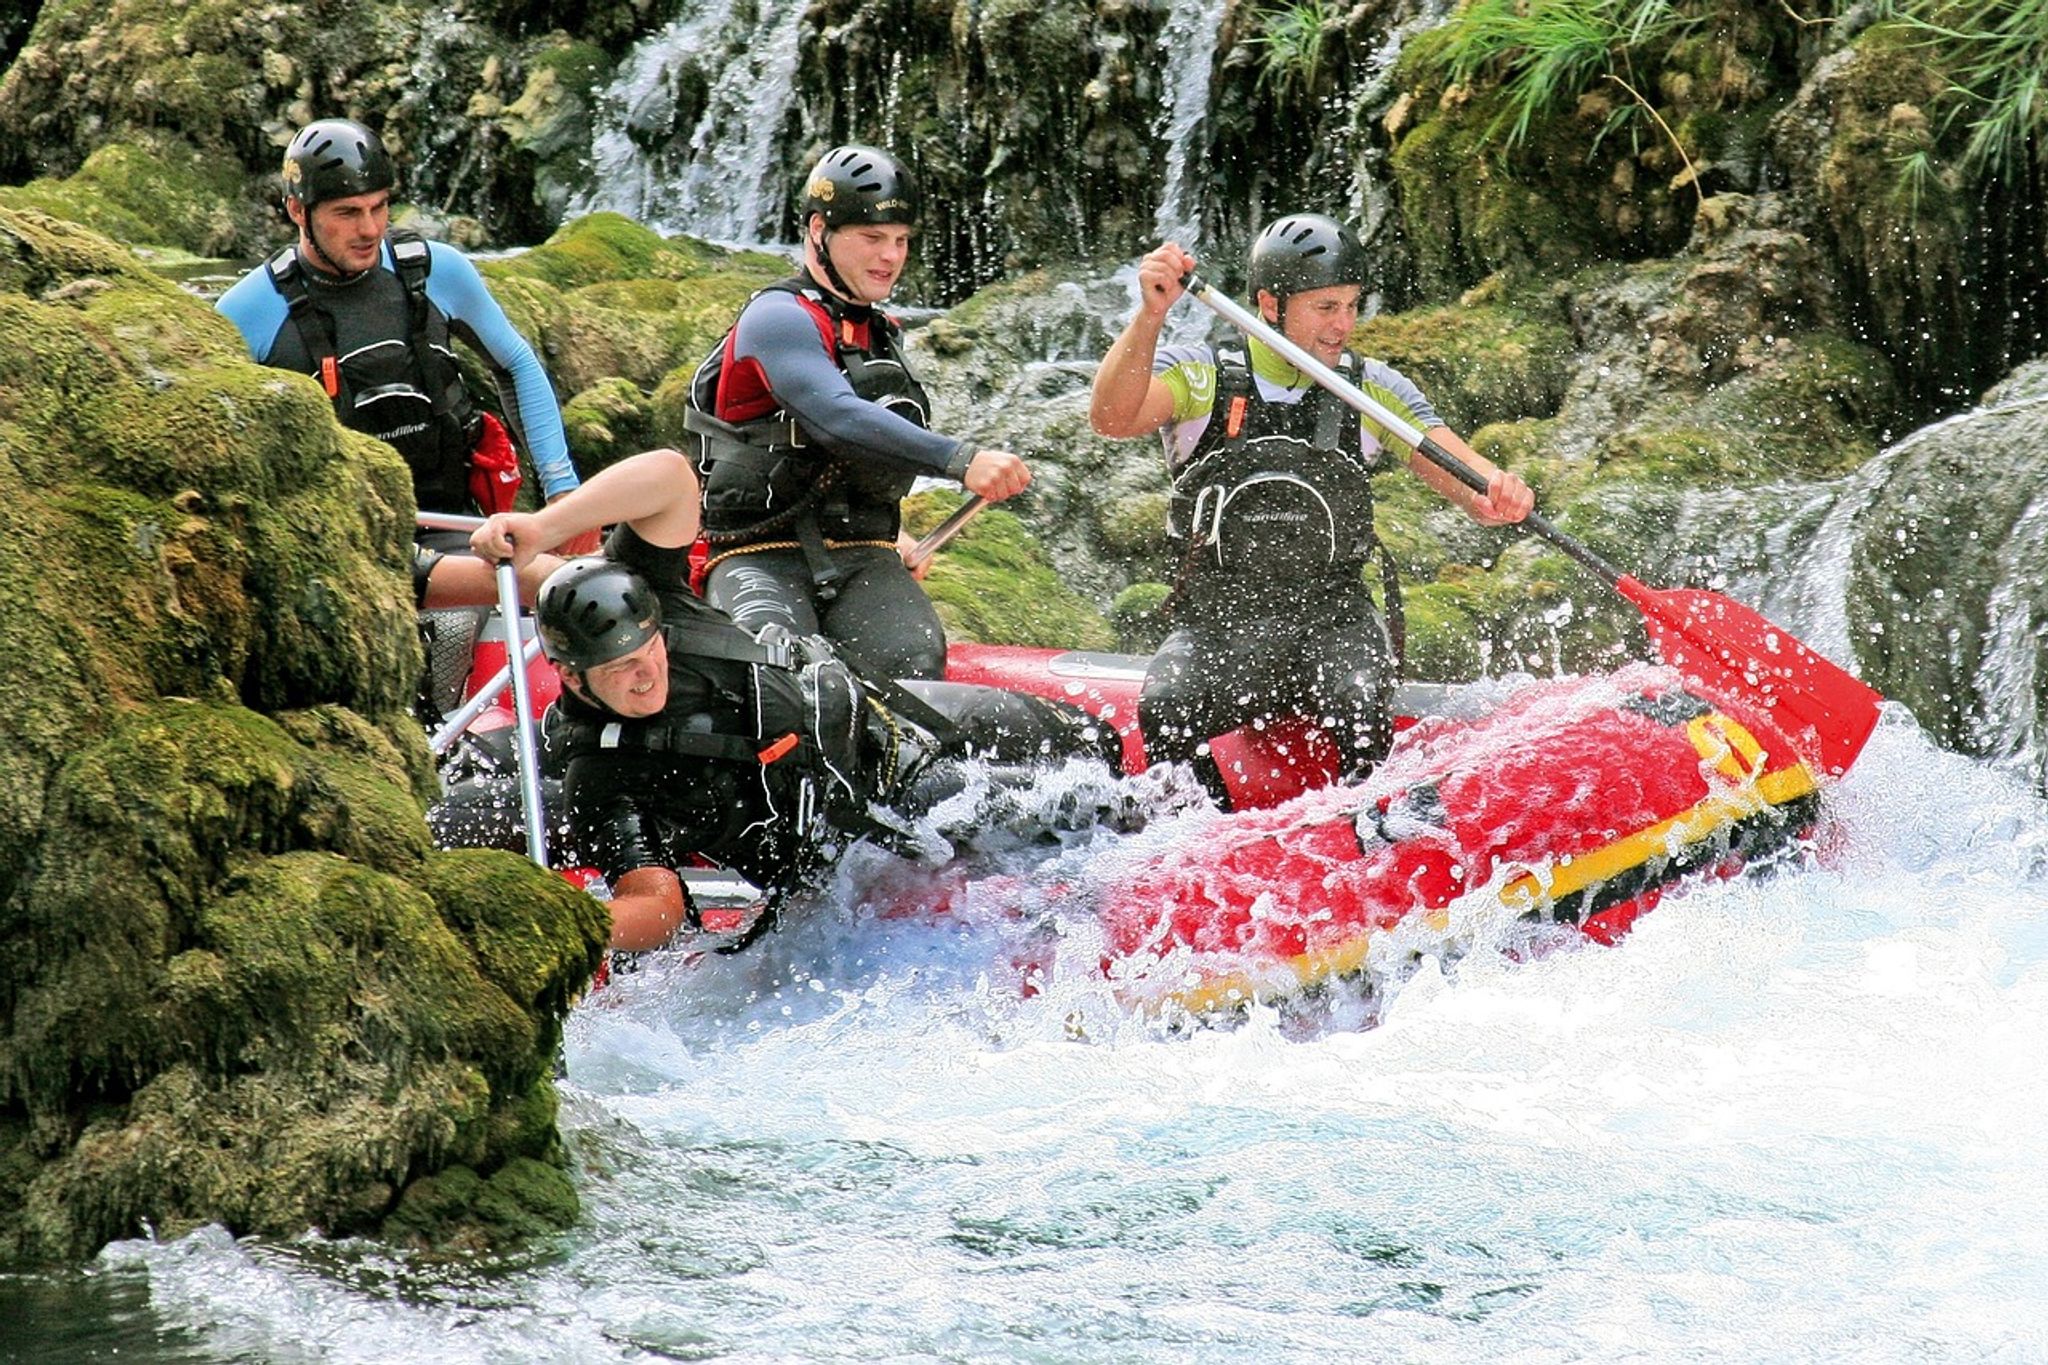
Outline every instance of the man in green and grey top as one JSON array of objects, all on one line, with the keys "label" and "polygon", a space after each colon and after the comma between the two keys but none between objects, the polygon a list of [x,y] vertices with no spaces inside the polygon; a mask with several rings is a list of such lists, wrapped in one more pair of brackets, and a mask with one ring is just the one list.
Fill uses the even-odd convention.
[{"label": "man in green and grey top", "polygon": [[[1149,666],[1140,699],[1140,721],[1150,762],[1190,761],[1219,800],[1225,792],[1208,740],[1256,720],[1294,712],[1316,718],[1339,748],[1342,780],[1363,778],[1391,746],[1396,661],[1385,623],[1368,590],[1365,572],[1376,553],[1370,477],[1385,467],[1388,436],[1256,340],[1197,347],[1159,347],[1164,321],[1196,261],[1170,241],[1147,255],[1139,267],[1140,307],[1102,362],[1092,392],[1091,421],[1097,433],[1115,437],[1161,434],[1173,483],[1169,532],[1186,550],[1173,601],[1174,627]],[[1479,495],[1416,455],[1409,469],[1483,525],[1516,523],[1533,509],[1533,495],[1523,480],[1480,457],[1442,423],[1421,391],[1395,369],[1346,350],[1365,280],[1365,252],[1349,229],[1320,214],[1292,214],[1274,221],[1256,238],[1250,254],[1249,284],[1264,320],[1480,473],[1488,490]]]}]

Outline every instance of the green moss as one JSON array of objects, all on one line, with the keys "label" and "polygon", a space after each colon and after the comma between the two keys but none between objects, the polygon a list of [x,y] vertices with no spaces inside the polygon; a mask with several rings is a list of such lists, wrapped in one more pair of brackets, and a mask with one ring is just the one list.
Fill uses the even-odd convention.
[{"label": "green moss", "polygon": [[[602,282],[653,278],[689,280],[729,262],[741,268],[756,268],[773,259],[758,253],[735,253],[686,237],[668,239],[630,218],[602,211],[573,220],[555,232],[544,244],[518,255],[486,263],[484,269],[492,279],[535,278],[565,291]],[[777,270],[786,274],[786,267],[778,263]]]},{"label": "green moss", "polygon": [[654,414],[650,402],[636,384],[624,379],[609,379],[578,393],[562,406],[562,416],[570,447],[576,454],[579,469],[585,478],[627,456],[659,444],[654,435]]},{"label": "green moss", "polygon": [[[471,948],[485,977],[537,1020],[555,1021],[563,1014],[587,985],[609,940],[610,915],[601,901],[521,858],[487,849],[438,852],[428,862],[424,884],[447,921]],[[539,1058],[552,1060],[552,1046],[536,1048]]]},{"label": "green moss", "polygon": [[0,190],[0,204],[39,208],[96,229],[125,243],[173,245],[209,257],[236,249],[241,233],[232,208],[244,180],[237,166],[218,157],[207,157],[182,139],[146,136],[131,143],[109,143],[95,150],[74,175],[62,181],[38,180],[18,189]]},{"label": "green moss", "polygon": [[1483,598],[1482,586],[1462,578],[1449,581],[1422,583],[1404,590],[1402,597],[1406,628],[1405,676],[1422,681],[1460,681],[1479,676],[1482,663],[1480,620],[1484,614],[1478,605]]},{"label": "green moss", "polygon": [[1164,489],[1130,496],[1103,505],[1097,510],[1096,527],[1106,548],[1118,556],[1135,557],[1156,551],[1165,539],[1170,494]]},{"label": "green moss", "polygon": [[[1064,583],[1038,544],[1013,514],[997,508],[982,514],[935,558],[924,585],[952,639],[1086,649],[1106,649],[1114,646],[1114,633],[1102,615]],[[915,534],[939,522],[958,501],[936,493],[911,500],[905,521]]]},{"label": "green moss", "polygon": [[1546,278],[1566,274],[1597,259],[1600,237],[1565,207],[1491,155],[1487,111],[1462,109],[1439,113],[1407,134],[1396,146],[1392,164],[1402,195],[1404,225],[1415,252],[1426,296],[1451,296],[1502,270],[1520,278]]},{"label": "green moss", "polygon": [[1157,649],[1170,627],[1163,610],[1172,590],[1169,584],[1155,582],[1140,582],[1131,585],[1118,594],[1111,606],[1109,620],[1115,632],[1117,649],[1133,653],[1149,653]]},{"label": "green moss", "polygon": [[1577,346],[1563,318],[1516,305],[1495,304],[1436,308],[1381,315],[1362,323],[1351,339],[1352,348],[1388,362],[1418,384],[1450,426],[1462,432],[1492,422],[1553,415],[1561,404]]}]

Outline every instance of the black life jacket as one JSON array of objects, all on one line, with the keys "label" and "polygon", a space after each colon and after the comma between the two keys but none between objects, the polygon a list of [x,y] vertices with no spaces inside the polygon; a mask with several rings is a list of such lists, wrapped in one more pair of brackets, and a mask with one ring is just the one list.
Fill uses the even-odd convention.
[{"label": "black life jacket", "polygon": [[[1189,575],[1193,582],[1223,576],[1284,584],[1332,577],[1341,570],[1361,570],[1375,552],[1370,463],[1360,450],[1359,417],[1334,396],[1318,386],[1291,405],[1264,401],[1244,348],[1232,344],[1216,350],[1216,396],[1207,427],[1187,459],[1174,473],[1169,513],[1169,534],[1186,542]],[[1357,382],[1357,359],[1347,352],[1336,367],[1346,380]]]},{"label": "black life jacket", "polygon": [[[835,540],[894,539],[900,526],[900,503],[914,485],[915,471],[875,460],[841,461],[758,383],[749,384],[733,357],[736,329],[730,329],[694,374],[685,427],[700,437],[699,466],[705,481],[705,527],[713,546],[810,535]],[[766,288],[795,295],[819,325],[820,340],[860,398],[886,406],[919,427],[929,427],[930,399],[906,363],[900,326],[880,309],[856,309],[806,278],[797,277]],[[867,345],[858,344],[858,325],[866,321]]]},{"label": "black life jacket", "polygon": [[279,251],[266,265],[271,282],[288,303],[289,317],[312,364],[312,373],[332,399],[338,419],[346,426],[384,441],[399,451],[412,471],[417,504],[424,509],[444,511],[470,507],[469,460],[481,421],[456,364],[446,317],[428,299],[426,286],[432,260],[427,242],[415,233],[396,230],[387,235],[405,304],[386,319],[372,319],[371,337],[338,356],[336,319],[309,288],[296,244]]},{"label": "black life jacket", "polygon": [[678,819],[693,826],[706,845],[689,850],[728,864],[735,861],[734,839],[748,839],[747,855],[769,851],[790,875],[800,874],[836,831],[850,839],[871,832],[870,802],[886,799],[901,781],[895,719],[872,700],[865,684],[819,640],[756,640],[728,621],[707,615],[663,625],[669,660],[669,697],[662,713],[642,719],[620,719],[567,693],[550,708],[541,727],[546,763],[552,768],[613,750],[680,759],[688,781],[643,794],[650,803],[673,803]]}]

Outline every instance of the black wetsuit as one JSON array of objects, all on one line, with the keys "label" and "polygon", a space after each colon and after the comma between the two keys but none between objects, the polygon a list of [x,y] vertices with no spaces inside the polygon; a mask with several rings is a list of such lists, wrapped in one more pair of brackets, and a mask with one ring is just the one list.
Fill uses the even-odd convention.
[{"label": "black wetsuit", "polygon": [[565,692],[542,726],[551,762],[563,765],[563,800],[574,853],[613,880],[640,867],[685,868],[698,855],[739,874],[772,895],[796,889],[837,849],[855,839],[892,830],[869,809],[875,802],[912,815],[955,790],[942,769],[968,755],[1017,766],[1113,753],[1114,738],[1078,711],[992,688],[932,682],[905,684],[916,691],[865,684],[818,641],[792,641],[770,631],[767,646],[687,590],[688,550],[654,547],[623,526],[611,536],[605,553],[641,572],[662,596],[670,660],[669,699],[660,715],[626,722]]},{"label": "black wetsuit", "polygon": [[[1261,719],[1299,713],[1318,722],[1338,748],[1343,778],[1360,778],[1385,755],[1392,740],[1391,695],[1399,673],[1393,642],[1366,583],[1376,550],[1369,479],[1376,468],[1377,440],[1337,399],[1301,380],[1269,353],[1259,358],[1264,368],[1290,371],[1291,386],[1253,373],[1250,354],[1231,346],[1214,355],[1214,401],[1167,433],[1174,480],[1172,530],[1183,546],[1182,574],[1173,603],[1175,625],[1148,668],[1139,704],[1149,761],[1191,761],[1214,795],[1225,800],[1226,787],[1205,745],[1212,738]],[[1434,426],[1434,414],[1411,384],[1386,367],[1373,365],[1369,382],[1384,397]],[[1161,352],[1157,369],[1210,363],[1194,352]]]},{"label": "black wetsuit", "polygon": [[894,550],[902,501],[919,475],[960,480],[974,452],[962,441],[928,430],[929,403],[905,364],[897,325],[879,310],[849,305],[802,277],[761,292],[747,304],[717,356],[709,423],[692,427],[704,437],[706,529],[714,556],[706,596],[750,629],[777,623],[799,636],[822,634],[879,677],[940,678],[945,670],[945,636],[935,610]]}]

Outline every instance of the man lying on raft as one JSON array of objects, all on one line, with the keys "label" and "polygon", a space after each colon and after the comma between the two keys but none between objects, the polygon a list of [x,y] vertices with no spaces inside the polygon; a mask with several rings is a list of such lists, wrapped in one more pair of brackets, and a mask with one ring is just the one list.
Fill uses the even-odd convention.
[{"label": "man lying on raft", "polygon": [[752,636],[688,589],[689,552],[699,533],[700,486],[686,457],[658,449],[623,460],[538,512],[492,515],[471,539],[477,555],[524,565],[545,549],[600,526],[615,525],[601,556],[572,560],[551,575],[540,591],[535,616],[544,651],[562,672],[564,691],[542,726],[549,766],[561,766],[570,846],[612,886],[613,948],[632,952],[660,946],[694,918],[679,871],[701,855],[743,876],[768,894],[771,908],[813,878],[839,848],[861,837],[897,835],[894,817],[920,814],[961,787],[960,760],[971,757],[1012,765],[1056,764],[1077,756],[1107,757],[1114,740],[1078,711],[997,689],[960,684],[863,680],[816,638],[794,638],[774,626]]}]

